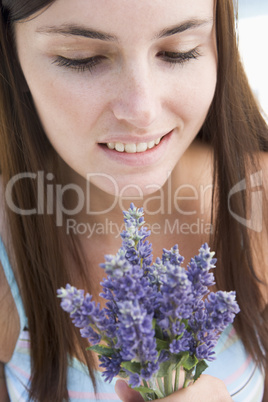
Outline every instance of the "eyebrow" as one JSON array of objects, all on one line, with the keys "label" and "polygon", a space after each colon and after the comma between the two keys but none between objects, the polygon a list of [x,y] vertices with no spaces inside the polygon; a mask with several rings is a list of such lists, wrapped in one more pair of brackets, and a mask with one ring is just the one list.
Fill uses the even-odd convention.
[{"label": "eyebrow", "polygon": [[164,38],[170,36],[187,31],[188,30],[196,28],[213,23],[213,18],[210,18],[206,19],[201,19],[203,20],[197,19],[193,19],[185,21],[180,24],[167,29],[162,30],[156,37],[157,38]]},{"label": "eyebrow", "polygon": [[48,26],[40,28],[39,28],[35,31],[39,33],[50,34],[60,34],[66,36],[79,36],[92,39],[96,39],[104,41],[117,41],[117,38],[115,36],[99,31],[94,30],[71,24],[72,25],[52,26]]},{"label": "eyebrow", "polygon": [[[99,40],[104,41],[118,41],[118,38],[114,35],[84,27],[73,24],[65,24],[60,26],[48,26],[42,27],[37,29],[36,32],[40,33],[49,34],[59,34],[65,36],[76,36]],[[158,39],[167,37],[193,29],[213,22],[213,18],[201,20],[195,19],[188,20],[170,28],[164,29],[157,34],[153,39]]]}]

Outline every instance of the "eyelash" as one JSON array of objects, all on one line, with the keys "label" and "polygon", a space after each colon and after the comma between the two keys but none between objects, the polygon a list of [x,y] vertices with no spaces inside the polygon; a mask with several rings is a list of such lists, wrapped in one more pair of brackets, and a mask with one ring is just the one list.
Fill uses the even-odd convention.
[{"label": "eyelash", "polygon": [[[82,59],[69,59],[62,56],[57,56],[55,60],[52,63],[58,66],[72,69],[78,72],[91,71],[107,58],[103,56],[96,56],[88,58]],[[192,59],[196,59],[201,55],[196,48],[186,52],[173,52],[161,51],[156,55],[166,62],[172,64],[184,64]]]},{"label": "eyelash", "polygon": [[184,63],[189,61],[192,59],[197,59],[200,55],[197,48],[196,48],[186,52],[169,52],[163,51],[158,53],[158,57],[159,56],[165,61],[172,64],[184,64]]},{"label": "eyelash", "polygon": [[102,62],[105,58],[104,56],[96,56],[88,58],[82,59],[69,59],[61,56],[57,56],[57,57],[53,62],[53,64],[55,64],[60,67],[64,67],[68,68],[73,69],[79,72],[83,72],[87,70],[92,71],[96,66]]}]

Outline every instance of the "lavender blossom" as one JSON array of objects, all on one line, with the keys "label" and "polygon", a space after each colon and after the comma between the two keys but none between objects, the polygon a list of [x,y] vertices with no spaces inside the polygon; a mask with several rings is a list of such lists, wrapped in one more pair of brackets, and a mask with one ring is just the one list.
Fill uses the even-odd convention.
[{"label": "lavender blossom", "polygon": [[88,294],[84,297],[84,292],[73,287],[67,284],[65,290],[63,287],[57,291],[58,297],[62,298],[61,307],[70,314],[72,321],[76,327],[80,328],[81,336],[87,338],[94,345],[99,343],[102,338],[101,333],[107,333],[107,335],[112,336],[115,329],[114,322],[107,318],[103,310],[101,310],[99,305],[92,301],[92,296]]},{"label": "lavender blossom", "polygon": [[118,375],[121,369],[122,358],[119,354],[115,353],[116,354],[111,355],[111,357],[104,356],[100,356],[100,363],[101,361],[100,367],[105,369],[106,370],[102,374],[105,380],[105,381],[110,382],[112,381],[114,377]]},{"label": "lavender blossom", "polygon": [[192,283],[192,290],[194,295],[197,300],[201,300],[209,291],[208,288],[215,284],[214,278],[213,274],[209,272],[210,269],[215,268],[216,259],[213,258],[214,254],[215,253],[211,252],[206,242],[199,250],[199,255],[195,256],[190,262],[188,266],[187,274],[189,279]]},{"label": "lavender blossom", "polygon": [[[74,325],[79,328],[82,336],[88,339],[92,345],[91,349],[100,355],[100,365],[104,370],[103,374],[105,381],[110,381],[117,375],[129,378],[129,385],[142,391],[145,401],[164,397],[176,389],[176,381],[172,389],[172,371],[184,368],[186,372],[185,387],[193,374],[195,381],[206,367],[205,360],[210,361],[214,359],[214,349],[221,332],[232,322],[239,311],[234,292],[222,292],[210,293],[209,288],[215,283],[214,276],[209,270],[215,267],[216,259],[206,243],[199,248],[199,254],[192,258],[186,269],[182,266],[184,261],[177,245],[168,250],[164,248],[162,256],[153,262],[152,246],[147,239],[150,233],[144,225],[143,210],[131,204],[129,210],[124,212],[125,230],[121,233],[122,245],[115,255],[105,255],[105,262],[101,265],[108,277],[103,279],[101,296],[107,301],[104,309],[94,302],[91,295],[68,284],[56,292],[61,299],[61,306],[70,316]],[[157,381],[160,387],[156,386]]]},{"label": "lavender blossom", "polygon": [[225,292],[219,291],[216,293],[210,293],[205,301],[199,302],[199,307],[188,321],[189,328],[195,333],[195,340],[190,347],[191,352],[200,360],[204,359],[211,361],[215,359],[215,354],[214,349],[221,333],[229,324],[233,322],[235,315],[239,312],[239,308],[235,298],[235,292]]},{"label": "lavender blossom", "polygon": [[157,296],[157,302],[159,306],[159,311],[157,319],[157,323],[167,336],[171,337],[171,339],[178,335],[182,335],[181,330],[181,320],[190,318],[192,311],[194,301],[192,291],[192,284],[188,277],[186,270],[181,265],[184,259],[179,254],[177,245],[170,250],[171,251],[163,250],[162,263],[165,267],[165,271],[159,276],[160,290]]}]

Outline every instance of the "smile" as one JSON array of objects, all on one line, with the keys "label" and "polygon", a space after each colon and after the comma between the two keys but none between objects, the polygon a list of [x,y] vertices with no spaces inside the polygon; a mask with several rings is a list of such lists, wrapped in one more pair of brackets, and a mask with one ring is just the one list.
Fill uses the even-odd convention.
[{"label": "smile", "polygon": [[141,153],[153,148],[157,146],[160,142],[162,137],[160,137],[155,140],[153,140],[147,143],[145,142],[137,143],[129,143],[125,144],[120,142],[112,143],[107,143],[106,145],[109,149],[114,150],[118,152],[124,153]]}]

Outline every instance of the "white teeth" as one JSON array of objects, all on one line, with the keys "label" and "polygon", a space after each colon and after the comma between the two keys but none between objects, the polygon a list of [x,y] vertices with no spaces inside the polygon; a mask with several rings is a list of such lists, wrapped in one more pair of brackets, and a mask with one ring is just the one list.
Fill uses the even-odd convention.
[{"label": "white teeth", "polygon": [[151,149],[160,143],[162,137],[158,137],[160,138],[151,141],[147,143],[140,143],[136,144],[134,143],[130,143],[124,144],[119,142],[115,143],[108,143],[106,144],[109,149],[119,151],[117,152],[135,153],[139,153],[144,152],[148,149]]},{"label": "white teeth", "polygon": [[147,144],[148,149],[150,149],[154,147],[155,145],[155,141],[152,141]]},{"label": "white teeth", "polygon": [[125,148],[123,143],[116,143],[115,146],[116,151],[120,152],[124,152]]},{"label": "white teeth", "polygon": [[130,153],[135,153],[137,152],[137,148],[136,144],[132,143],[128,144],[125,144],[124,149],[125,147],[125,152]]},{"label": "white teeth", "polygon": [[139,143],[139,145],[138,143],[136,147],[137,149],[138,154],[140,152],[145,152],[147,149],[147,143]]}]

